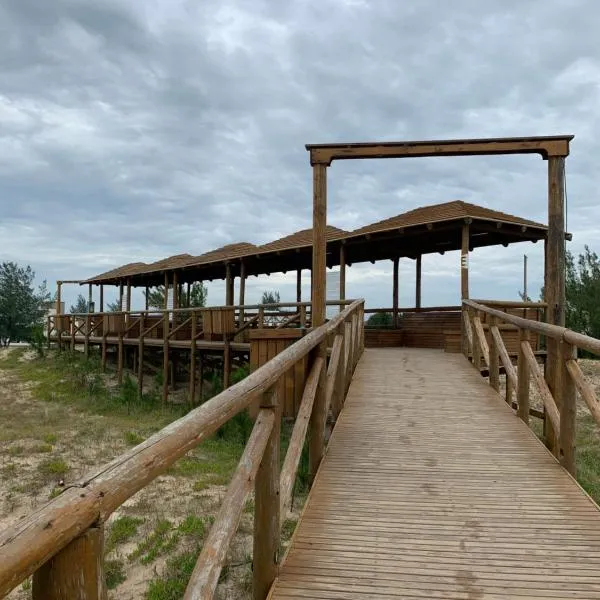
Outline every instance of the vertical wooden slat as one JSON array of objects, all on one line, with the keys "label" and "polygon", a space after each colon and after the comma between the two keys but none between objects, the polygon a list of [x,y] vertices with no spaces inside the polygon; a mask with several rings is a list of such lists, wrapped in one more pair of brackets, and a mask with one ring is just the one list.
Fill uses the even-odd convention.
[{"label": "vertical wooden slat", "polygon": [[255,485],[254,535],[253,544],[253,600],[265,600],[272,584],[277,574],[279,560],[280,518],[280,498],[279,494],[280,482],[279,472],[280,458],[280,437],[281,409],[276,390],[278,386],[274,386],[271,390],[262,395],[261,408],[270,409],[275,413],[275,421],[256,476]]},{"label": "vertical wooden slat", "polygon": [[246,273],[246,269],[245,262],[242,260],[240,264],[240,273],[239,296],[239,328],[244,324],[245,316],[245,312],[243,306],[245,303],[245,293]]},{"label": "vertical wooden slat", "polygon": [[169,311],[165,310],[163,314],[163,378],[162,401],[163,405],[166,405],[168,398],[169,367]]},{"label": "vertical wooden slat", "polygon": [[92,312],[93,293],[92,289],[92,285],[90,282],[88,285],[88,305],[87,312]]},{"label": "vertical wooden slat", "polygon": [[85,329],[84,350],[84,354],[87,359],[89,356],[89,344],[91,324],[91,316],[88,311],[85,318]]},{"label": "vertical wooden slat", "polygon": [[[498,346],[494,336],[490,335],[489,360],[489,376],[490,386],[498,393],[500,388],[499,373],[499,359]],[[490,327],[494,326],[498,323],[496,317],[490,317],[489,322]]]},{"label": "vertical wooden slat", "polygon": [[[345,244],[342,243],[340,246],[340,267],[339,290],[339,295],[340,299],[345,300],[346,296],[346,257]],[[341,313],[344,309],[344,305],[340,305],[339,309]]]},{"label": "vertical wooden slat", "polygon": [[121,384],[123,383],[123,367],[124,357],[123,332],[119,330],[118,337],[118,355],[117,359],[118,363],[117,367],[118,377],[118,383]]},{"label": "vertical wooden slat", "polygon": [[32,585],[32,600],[105,600],[107,595],[103,571],[103,531],[101,527],[91,527],[71,542],[57,554],[43,565],[34,573]]},{"label": "vertical wooden slat", "polygon": [[472,352],[473,364],[475,368],[479,371],[481,370],[481,350],[479,341],[479,337],[476,332],[474,321],[475,315],[473,311],[469,309],[469,315],[472,334]]},{"label": "vertical wooden slat", "polygon": [[523,343],[529,343],[529,331],[522,329],[519,333],[519,339],[520,339],[518,356],[517,395],[517,414],[525,423],[529,424],[529,415],[530,375],[530,371],[523,347]]},{"label": "vertical wooden slat", "polygon": [[393,325],[394,329],[398,329],[398,317],[399,295],[399,257],[395,257],[393,260]]},{"label": "vertical wooden slat", "polygon": [[302,270],[303,269],[297,269],[296,286],[296,302],[300,303],[302,300],[301,276]]},{"label": "vertical wooden slat", "polygon": [[230,262],[225,265],[226,274],[226,278],[225,282],[226,292],[225,304],[228,306],[232,306],[234,304],[233,291],[234,291],[233,284],[233,279],[231,266]]},{"label": "vertical wooden slat", "polygon": [[576,452],[575,448],[576,426],[576,406],[577,392],[575,383],[567,369],[568,360],[577,360],[577,349],[572,345],[563,341],[560,346],[561,353],[560,354],[561,361],[560,366],[562,372],[560,377],[561,387],[561,402],[559,407],[560,417],[559,448],[558,456],[562,465],[572,476],[576,477]]},{"label": "vertical wooden slat", "polygon": [[100,284],[99,298],[100,298],[99,312],[102,313],[104,312],[104,285]]}]

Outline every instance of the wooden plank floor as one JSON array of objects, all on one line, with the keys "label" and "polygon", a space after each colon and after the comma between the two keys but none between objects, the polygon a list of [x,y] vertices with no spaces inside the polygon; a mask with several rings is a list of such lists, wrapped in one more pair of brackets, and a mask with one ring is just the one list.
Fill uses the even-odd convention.
[{"label": "wooden plank floor", "polygon": [[307,598],[326,599],[409,598],[489,599],[511,598],[600,598],[600,510],[462,356],[431,350],[391,348],[366,350],[358,366],[348,396],[291,545],[269,597],[273,599]]}]

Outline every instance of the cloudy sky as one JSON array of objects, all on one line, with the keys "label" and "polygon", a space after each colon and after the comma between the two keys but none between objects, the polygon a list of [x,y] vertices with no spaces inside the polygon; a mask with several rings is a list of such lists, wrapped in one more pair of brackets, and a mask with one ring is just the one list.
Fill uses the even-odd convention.
[{"label": "cloudy sky", "polygon": [[[567,163],[568,227],[575,237],[569,248],[578,253],[585,243],[600,251],[600,220],[598,158],[600,151],[600,2],[593,0],[213,0],[1,0],[0,13],[0,259],[31,264],[41,279],[82,279],[130,261],[151,261],[184,251],[195,255],[234,241],[265,242],[311,225],[311,175],[304,143],[498,136],[576,134]],[[329,171],[329,222],[347,230],[426,204],[460,199],[546,222],[546,163],[537,156],[454,158],[337,162]],[[471,260],[472,297],[516,298],[521,285],[523,253],[530,255],[530,290],[536,296],[542,277],[542,244],[518,244],[511,247],[475,251]],[[424,302],[431,305],[457,302],[459,294],[458,255],[424,257]],[[389,262],[350,268],[347,294],[365,297],[371,306],[391,304],[391,266]],[[255,301],[263,289],[280,289],[283,299],[293,299],[294,277],[273,276],[249,282],[249,301]],[[414,262],[401,261],[401,304],[414,303]],[[209,303],[223,302],[223,285],[211,285]],[[71,289],[67,303],[81,290]]]}]

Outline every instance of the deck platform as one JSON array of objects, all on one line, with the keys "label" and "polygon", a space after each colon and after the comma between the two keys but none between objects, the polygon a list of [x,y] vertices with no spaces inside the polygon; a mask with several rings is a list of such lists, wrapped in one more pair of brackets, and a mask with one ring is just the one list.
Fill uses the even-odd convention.
[{"label": "deck platform", "polygon": [[348,395],[291,544],[269,598],[286,599],[449,598],[453,599],[556,598],[600,599],[600,510],[500,397],[485,382],[463,356],[432,350],[390,348],[366,350],[358,365]]}]

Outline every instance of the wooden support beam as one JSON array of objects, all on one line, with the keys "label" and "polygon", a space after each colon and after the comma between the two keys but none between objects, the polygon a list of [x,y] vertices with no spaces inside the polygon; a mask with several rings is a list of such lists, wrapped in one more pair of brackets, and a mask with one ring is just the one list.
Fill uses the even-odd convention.
[{"label": "wooden support beam", "polygon": [[190,308],[191,298],[191,284],[188,280],[186,288],[186,307]]},{"label": "wooden support beam", "polygon": [[279,559],[280,525],[280,444],[281,406],[276,392],[277,386],[262,395],[261,409],[268,409],[274,413],[274,422],[255,480],[255,500],[254,523],[253,556],[253,600],[265,600],[277,574]]},{"label": "wooden support beam", "polygon": [[297,269],[296,286],[296,302],[300,303],[302,300],[301,276],[302,270],[303,269]]},{"label": "wooden support beam", "polygon": [[[326,234],[327,212],[327,171],[325,166],[316,164],[313,168],[313,249],[311,279],[311,319],[313,328],[317,328],[325,322],[326,310]],[[317,388],[313,411],[310,424],[309,457],[311,479],[314,479],[324,453],[326,416],[326,378],[325,367],[327,348],[326,339],[316,349],[315,358],[323,358],[323,365]]]},{"label": "wooden support beam", "polygon": [[[173,271],[172,281],[173,293],[173,309],[176,309],[180,307],[180,298],[178,282],[178,275],[177,271]],[[176,326],[175,319],[175,312],[173,316],[174,317],[173,321]]]},{"label": "wooden support beam", "polygon": [[421,308],[421,302],[422,280],[422,255],[418,255],[416,259],[416,280],[415,303],[415,308]]},{"label": "wooden support beam", "polygon": [[398,317],[399,295],[399,257],[395,257],[393,260],[393,325],[396,330],[398,327]]},{"label": "wooden support beam", "polygon": [[61,313],[61,297],[62,285],[62,281],[57,281],[56,305],[56,310],[55,308],[56,315],[60,315]]},{"label": "wooden support beam", "polygon": [[198,316],[196,312],[192,310],[191,317],[192,318],[191,325],[191,335],[190,356],[189,379],[188,403],[190,407],[195,404],[196,382],[196,352],[197,322]]},{"label": "wooden support beam", "polygon": [[165,311],[163,315],[163,376],[162,399],[163,406],[166,405],[168,398],[169,368],[169,312]]},{"label": "wooden support beam", "polygon": [[92,288],[92,283],[88,284],[88,311],[86,312],[92,312],[93,295]]},{"label": "wooden support beam", "polygon": [[145,310],[147,311],[149,308],[149,287],[147,284],[145,287]]},{"label": "wooden support beam", "polygon": [[245,312],[243,307],[245,303],[245,295],[246,273],[246,266],[244,261],[242,260],[240,264],[240,273],[239,296],[239,328],[243,325],[245,317]]},{"label": "wooden support beam", "polygon": [[[563,157],[553,157],[548,160],[548,229],[546,249],[546,263],[544,288],[545,300],[548,306],[547,311],[547,322],[559,326],[564,326],[565,322],[565,248],[564,173],[565,161]],[[560,378],[563,372],[560,366],[560,356],[559,341],[547,337],[547,357],[545,378],[549,389],[556,401],[557,406],[560,412],[560,392],[562,385]],[[552,444],[560,432],[552,430],[552,423],[547,421],[545,429],[546,444],[552,450],[556,450]]]},{"label": "wooden support beam", "polygon": [[461,261],[460,265],[461,271],[461,299],[469,299],[469,234],[470,226],[466,222],[462,227]]},{"label": "wooden support beam", "polygon": [[100,301],[99,312],[102,313],[104,312],[104,284],[100,284]]},{"label": "wooden support beam", "polygon": [[167,273],[165,270],[164,279],[164,305],[163,307],[166,311],[168,308],[169,286],[169,284],[168,271]]},{"label": "wooden support beam", "polygon": [[119,311],[123,311],[123,306],[124,286],[122,280],[119,284]]},{"label": "wooden support beam", "polygon": [[226,293],[225,304],[228,306],[233,306],[234,302],[234,278],[232,274],[231,264],[227,263],[225,267],[226,269]]},{"label": "wooden support beam", "polygon": [[34,573],[32,585],[32,600],[62,600],[66,599],[79,600],[105,600],[107,596],[103,570],[104,558],[104,544],[102,527],[90,527],[44,564]]},{"label": "wooden support beam", "polygon": [[123,372],[124,356],[124,352],[123,333],[118,333],[118,352],[117,363],[118,383],[121,384],[123,383]]},{"label": "wooden support beam", "polygon": [[144,359],[143,361],[144,353],[144,341],[145,319],[145,315],[142,313],[139,320],[139,328],[138,355],[138,367],[137,371],[138,385],[138,397],[141,399],[143,395],[143,375]]},{"label": "wooden support beam", "polygon": [[328,144],[309,144],[305,147],[310,153],[310,161],[313,166],[318,165],[329,166],[333,160],[445,156],[474,155],[519,154],[537,153],[545,158],[556,156],[567,156],[569,152],[569,143],[573,136],[547,136],[539,137],[438,140],[391,142],[342,143]]}]

